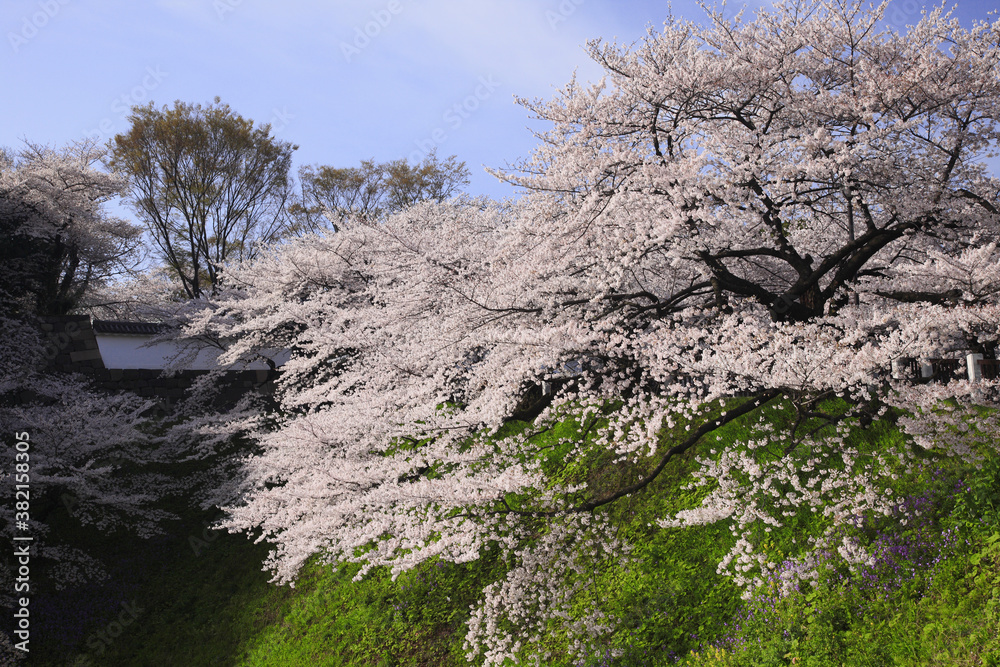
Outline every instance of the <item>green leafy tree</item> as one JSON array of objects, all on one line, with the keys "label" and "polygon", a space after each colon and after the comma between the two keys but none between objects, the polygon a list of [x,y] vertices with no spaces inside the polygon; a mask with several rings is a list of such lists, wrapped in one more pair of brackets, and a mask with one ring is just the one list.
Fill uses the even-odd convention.
[{"label": "green leafy tree", "polygon": [[196,298],[219,283],[224,263],[252,259],[260,243],[272,241],[284,232],[287,220],[285,206],[291,192],[291,154],[298,146],[273,138],[269,124],[256,126],[216,98],[208,108],[176,101],[172,108],[157,109],[153,103],[132,108],[131,130],[112,139],[109,165],[128,176],[134,210],[147,227],[164,263],[177,275],[188,297]]},{"label": "green leafy tree", "polygon": [[420,164],[410,164],[405,158],[377,164],[374,160],[364,160],[358,167],[338,168],[320,165],[303,167],[300,171],[301,193],[289,210],[295,218],[296,231],[310,232],[331,227],[335,232],[347,217],[355,217],[366,220],[379,219],[419,202],[428,200],[441,202],[459,193],[468,183],[469,172],[464,162],[458,161],[454,155],[440,161],[433,151]]}]

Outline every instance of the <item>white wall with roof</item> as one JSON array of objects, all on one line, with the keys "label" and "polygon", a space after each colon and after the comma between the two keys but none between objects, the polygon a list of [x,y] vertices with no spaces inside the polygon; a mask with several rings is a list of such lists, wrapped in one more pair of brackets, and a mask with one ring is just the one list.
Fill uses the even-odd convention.
[{"label": "white wall with roof", "polygon": [[[105,368],[112,369],[162,369],[177,355],[178,347],[170,342],[148,343],[154,337],[150,335],[95,333],[98,345]],[[194,360],[187,360],[180,368],[186,370],[209,370],[215,367],[215,363],[220,350],[202,349]],[[267,370],[267,365],[259,360],[246,366],[243,370]],[[288,360],[288,352],[279,352],[275,355],[278,366]]]}]

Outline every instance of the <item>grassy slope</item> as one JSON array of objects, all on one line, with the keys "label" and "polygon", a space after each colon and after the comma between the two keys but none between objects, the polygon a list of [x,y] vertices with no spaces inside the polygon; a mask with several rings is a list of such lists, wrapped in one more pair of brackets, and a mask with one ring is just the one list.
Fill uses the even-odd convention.
[{"label": "grassy slope", "polygon": [[[873,537],[896,549],[885,570],[873,573],[875,584],[831,569],[817,589],[777,601],[765,591],[746,604],[729,580],[714,571],[732,536],[722,527],[670,530],[655,529],[655,519],[697,502],[697,492],[680,490],[691,460],[678,461],[650,490],[618,503],[612,511],[641,560],[632,566],[591,573],[591,593],[624,620],[608,645],[626,653],[615,661],[596,655],[592,664],[661,665],[680,659],[686,665],[993,665],[1000,664],[998,601],[1000,589],[1000,515],[1000,466],[993,460],[980,471],[948,467],[907,482],[906,492],[923,502],[923,520],[906,528],[889,525],[873,526]],[[309,566],[295,588],[271,586],[259,568],[267,549],[241,536],[204,532],[205,515],[186,511],[184,521],[155,543],[80,534],[117,563],[116,582],[102,610],[89,610],[90,625],[60,642],[37,640],[52,650],[34,657],[33,664],[66,664],[66,656],[79,656],[78,665],[463,665],[464,623],[483,586],[502,574],[505,565],[489,555],[468,567],[432,562],[393,581],[382,571],[354,583],[354,567]],[[120,601],[133,601],[144,610],[105,644],[101,635],[122,612]],[[602,475],[587,479],[594,486],[615,484],[637,471],[610,470],[595,460],[588,463]],[[580,429],[570,421],[543,437],[570,437]],[[879,438],[898,437],[888,425],[867,434],[876,447]],[[724,436],[729,441],[745,435],[744,426],[734,424]],[[77,594],[81,601],[99,589],[92,587]],[[801,524],[799,538],[813,529]],[[585,474],[563,468],[560,475]]]}]

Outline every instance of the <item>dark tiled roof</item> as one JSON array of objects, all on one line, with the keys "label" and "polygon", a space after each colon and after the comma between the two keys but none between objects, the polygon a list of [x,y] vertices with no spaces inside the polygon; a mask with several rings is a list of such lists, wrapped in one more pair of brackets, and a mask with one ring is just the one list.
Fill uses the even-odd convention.
[{"label": "dark tiled roof", "polygon": [[93,328],[95,333],[108,334],[141,335],[152,335],[157,334],[166,329],[166,325],[159,323],[100,320],[93,320]]}]

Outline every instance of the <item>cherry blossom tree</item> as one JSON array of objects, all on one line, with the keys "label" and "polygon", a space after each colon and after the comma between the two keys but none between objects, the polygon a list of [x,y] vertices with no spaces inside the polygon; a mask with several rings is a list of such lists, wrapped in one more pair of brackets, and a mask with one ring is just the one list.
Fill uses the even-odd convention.
[{"label": "cherry blossom tree", "polygon": [[[512,565],[505,579],[488,586],[468,625],[468,657],[488,663],[547,661],[537,638],[560,627],[578,658],[594,654],[617,621],[597,601],[581,612],[585,567],[632,558],[612,519],[615,505],[656,488],[663,472],[684,455],[697,457],[692,485],[704,487],[701,504],[659,519],[659,530],[723,521],[733,530],[731,550],[718,567],[749,592],[770,578],[788,589],[815,576],[820,552],[836,552],[849,567],[870,559],[857,521],[900,511],[893,483],[931,455],[974,461],[995,444],[996,413],[978,414],[977,406],[997,407],[996,381],[914,384],[891,374],[893,360],[995,352],[1000,331],[998,217],[1000,185],[982,161],[995,153],[1000,105],[1000,22],[965,29],[939,8],[903,34],[879,28],[883,7],[805,0],[778,4],[749,20],[712,13],[707,28],[673,18],[634,47],[592,42],[591,54],[608,72],[604,82],[587,88],[573,81],[553,101],[524,103],[551,126],[533,157],[500,175],[530,191],[520,202],[500,204],[474,199],[420,203],[382,221],[338,221],[338,233],[294,239],[230,273],[219,299],[187,316],[183,335],[225,341],[224,365],[287,348],[273,414],[217,426],[251,433],[259,447],[230,489],[228,529],[254,531],[275,546],[268,564],[279,582],[290,582],[311,557],[402,571],[435,557],[462,564],[498,548]],[[803,516],[816,515],[826,530],[811,543],[790,545],[784,563],[774,563],[761,545]],[[904,430],[902,440],[873,441],[865,427],[886,419]],[[540,434],[567,419],[579,425],[578,435],[542,446]],[[743,430],[735,442],[721,437],[736,425]]]},{"label": "cherry blossom tree", "polygon": [[85,294],[115,278],[125,275],[137,261],[141,240],[141,228],[108,213],[103,205],[123,192],[124,181],[95,167],[103,152],[91,144],[81,143],[59,150],[31,144],[18,153],[7,152],[0,155],[0,255],[4,264],[0,274],[0,295],[8,312],[50,315],[66,314],[78,305]]},{"label": "cherry blossom tree", "polygon": [[[27,584],[13,550],[0,561],[0,579],[6,586],[0,600],[4,613],[13,613],[18,597],[35,599],[41,590],[86,584],[107,579],[106,563],[53,529],[53,517],[65,512],[79,523],[112,535],[124,531],[146,537],[161,532],[163,523],[174,516],[156,508],[164,493],[176,491],[176,481],[150,471],[149,464],[176,460],[176,449],[151,435],[147,413],[153,402],[125,393],[110,394],[92,389],[85,378],[46,372],[46,347],[32,323],[5,315],[0,318],[0,426],[6,434],[2,455],[4,474],[0,481],[3,494],[12,500],[0,508],[0,534],[7,543],[29,549],[31,560]],[[0,653],[10,665],[25,657],[23,650],[14,650],[6,631],[0,634]],[[30,541],[14,541],[28,536]],[[21,576],[15,589],[15,576]]]},{"label": "cherry blossom tree", "polygon": [[[35,316],[60,315],[93,304],[98,289],[111,289],[111,280],[129,271],[138,249],[140,229],[105,212],[103,204],[121,192],[122,183],[116,176],[93,168],[101,153],[86,143],[57,151],[29,144],[21,153],[0,155],[0,255],[0,428],[4,433],[2,490],[8,501],[0,510],[0,532],[11,545],[15,536],[29,536],[32,561],[31,588],[42,582],[40,564],[45,563],[45,579],[58,587],[107,577],[100,562],[54,532],[46,519],[65,510],[80,522],[110,533],[122,528],[143,535],[154,534],[170,515],[153,507],[163,492],[177,487],[161,475],[149,473],[145,464],[177,460],[175,445],[151,436],[147,413],[153,403],[130,394],[95,391],[85,377],[55,373],[49,368],[47,355],[55,343],[43,340]],[[15,595],[14,576],[18,564],[12,552],[2,558],[0,607],[13,607],[13,597],[33,596],[38,588],[18,589],[22,595]],[[11,662],[24,654],[11,648],[7,633],[0,633],[0,656]]]}]

